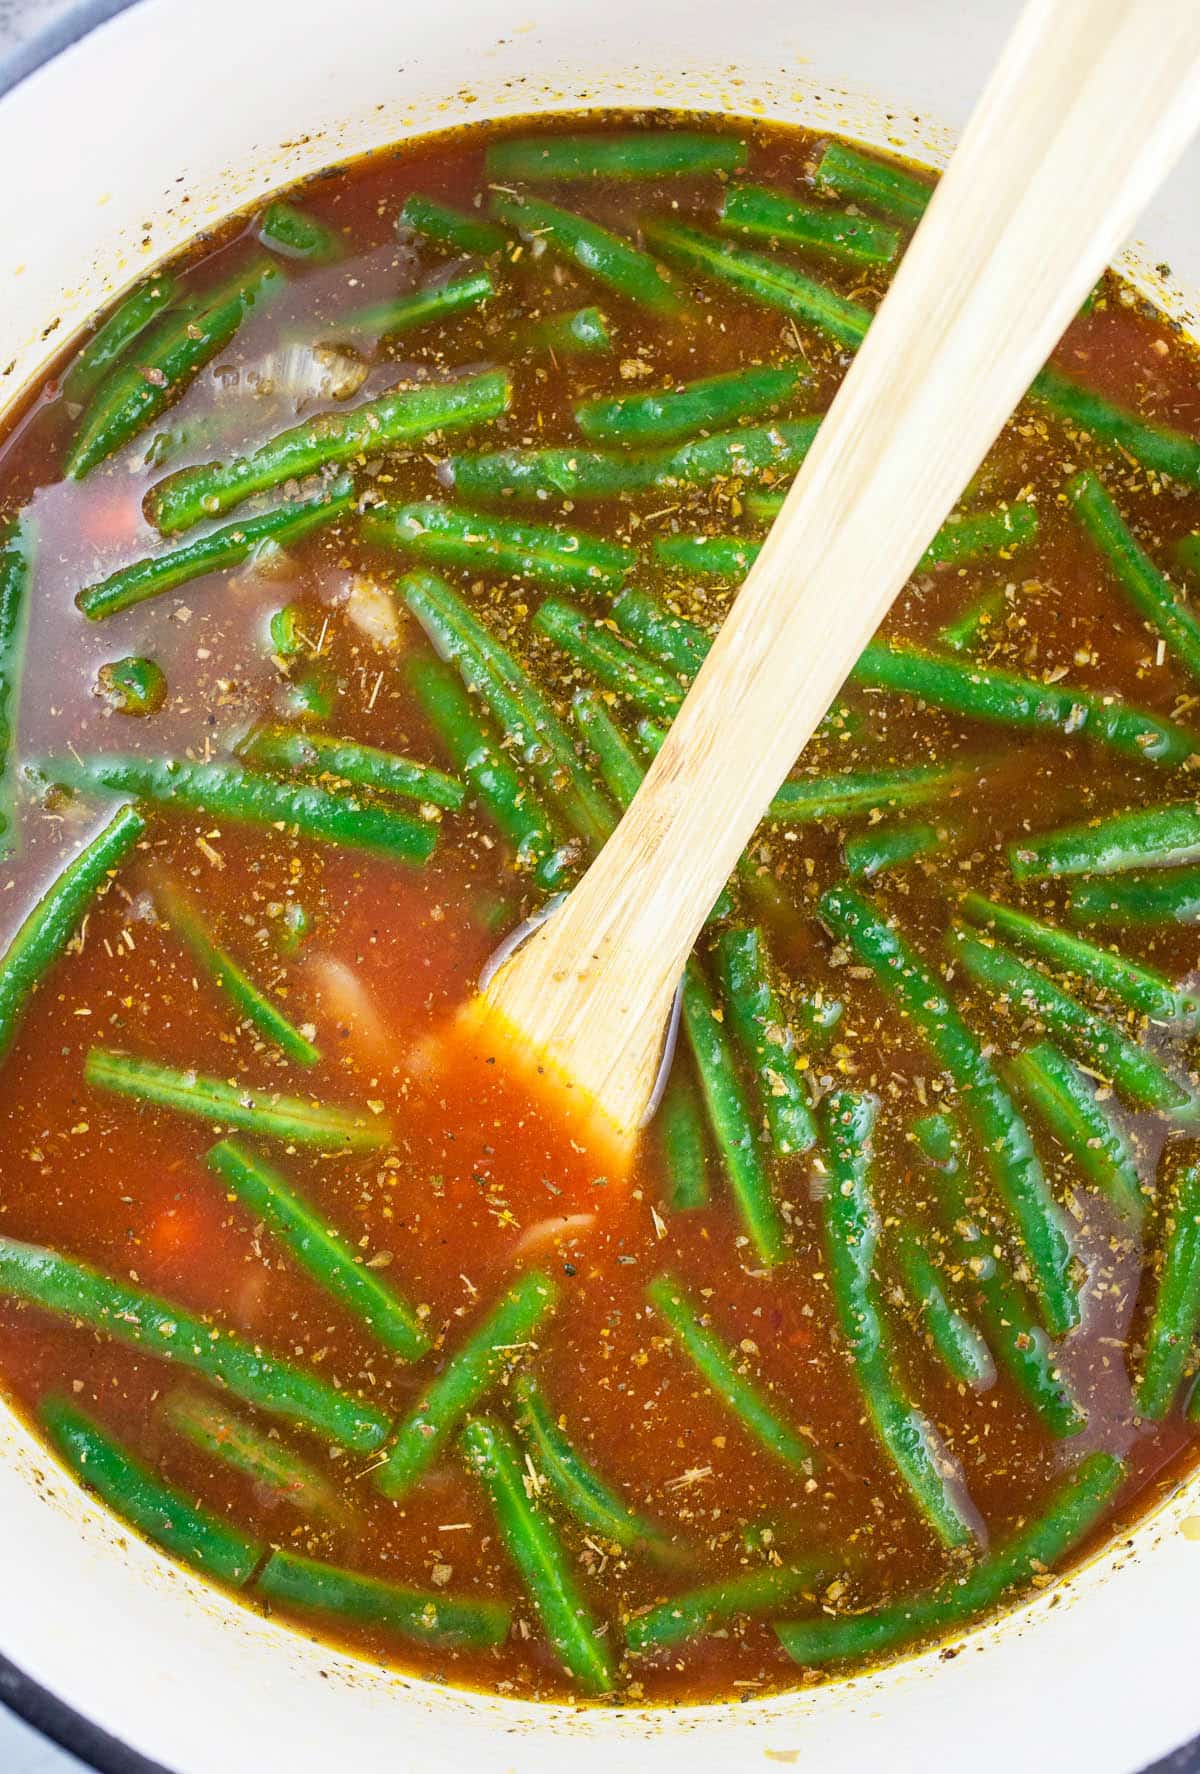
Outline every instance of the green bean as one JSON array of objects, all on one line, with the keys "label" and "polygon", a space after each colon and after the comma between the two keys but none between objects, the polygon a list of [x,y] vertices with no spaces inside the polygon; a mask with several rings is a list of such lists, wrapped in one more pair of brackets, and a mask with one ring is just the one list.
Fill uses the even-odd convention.
[{"label": "green bean", "polygon": [[552,314],[531,326],[528,337],[533,345],[553,356],[560,354],[568,357],[584,355],[606,354],[613,349],[613,342],[604,315],[595,306],[586,306],[575,310]]},{"label": "green bean", "polygon": [[1134,415],[1048,366],[1041,371],[1029,390],[1029,398],[1051,410],[1059,420],[1068,422],[1125,457],[1131,457],[1144,468],[1194,486],[1200,483],[1200,442],[1172,428],[1148,425]]},{"label": "green bean", "polygon": [[911,766],[873,772],[852,772],[828,777],[788,778],[770,803],[765,819],[775,824],[803,824],[827,820],[868,817],[879,809],[907,808],[942,798],[970,779],[971,769],[967,764],[954,763],[941,765]]},{"label": "green bean", "polygon": [[954,652],[972,653],[981,642],[989,637],[989,632],[1005,608],[1006,596],[1003,588],[996,588],[968,606],[961,614],[940,630],[938,640],[942,646]]},{"label": "green bean", "polygon": [[332,323],[327,335],[337,339],[363,334],[382,338],[407,333],[433,321],[443,320],[488,301],[495,293],[495,285],[486,271],[476,271],[356,310]]},{"label": "green bean", "polygon": [[526,1494],[524,1468],[518,1448],[505,1426],[490,1418],[476,1418],[467,1423],[461,1438],[465,1462],[487,1491],[502,1540],[524,1583],[554,1651],[572,1679],[587,1693],[598,1695],[613,1691],[617,1681],[609,1650],[572,1573],[570,1557],[552,1527]]},{"label": "green bean", "polygon": [[304,631],[304,612],[294,601],[272,612],[267,625],[267,633],[273,654],[285,662],[301,656],[311,649]]},{"label": "green bean", "polygon": [[197,578],[238,565],[263,547],[283,547],[338,519],[352,509],[355,500],[349,481],[343,479],[309,500],[286,503],[259,516],[224,527],[168,553],[139,560],[80,590],[75,601],[81,612],[92,621],[105,618]]},{"label": "green bean", "polygon": [[270,490],[328,468],[429,439],[448,429],[483,424],[508,410],[512,391],[506,371],[494,370],[448,382],[397,387],[346,412],[320,414],[276,436],[249,455],[183,469],[152,486],[144,503],[148,519],[164,534],[185,530],[206,517],[216,516],[254,494]]},{"label": "green bean", "polygon": [[310,214],[288,203],[277,201],[270,204],[263,213],[256,230],[261,244],[284,257],[318,263],[330,263],[341,256],[343,247],[339,236]]},{"label": "green bean", "polygon": [[323,661],[317,661],[289,679],[284,699],[284,710],[292,719],[309,722],[327,722],[332,716],[337,694],[337,684],[333,673]]},{"label": "green bean", "polygon": [[61,1396],[44,1397],[38,1409],[38,1420],[53,1446],[83,1486],[97,1494],[106,1505],[157,1546],[208,1577],[236,1589],[250,1580],[264,1549],[174,1488],[163,1483],[94,1421]]},{"label": "green bean", "polygon": [[628,1550],[647,1551],[658,1557],[674,1557],[676,1550],[661,1528],[641,1517],[623,1501],[581,1455],[566,1436],[535,1378],[527,1372],[519,1374],[513,1384],[515,1422],[543,1475],[566,1508],[583,1527]]},{"label": "green bean", "polygon": [[543,241],[548,249],[572,263],[618,295],[663,318],[679,316],[685,306],[682,295],[667,271],[647,254],[591,220],[541,200],[494,193],[491,208],[494,218],[518,230],[525,236]]},{"label": "green bean", "polygon": [[1089,874],[1109,875],[1145,868],[1165,869],[1200,859],[1200,805],[1186,801],[1130,811],[1060,829],[1037,837],[1014,840],[1006,849],[1013,876],[1023,879]]},{"label": "green bean", "polygon": [[781,310],[796,320],[816,329],[850,350],[862,342],[872,317],[868,309],[779,260],[734,245],[688,225],[654,218],[645,223],[642,233],[650,246],[672,265],[699,276],[709,276],[759,302]]},{"label": "green bean", "polygon": [[894,228],[858,215],[806,203],[786,193],[751,185],[730,186],[721,199],[720,223],[730,231],[795,249],[816,251],[858,266],[888,265],[899,253],[900,233]]},{"label": "green bean", "polygon": [[1172,551],[1176,559],[1186,570],[1194,575],[1200,575],[1200,531],[1193,531],[1174,542]]},{"label": "green bean", "polygon": [[800,1597],[814,1598],[817,1581],[827,1567],[820,1560],[809,1560],[797,1565],[768,1565],[715,1582],[673,1598],[632,1617],[625,1627],[626,1646],[633,1655],[660,1652],[705,1635],[735,1618],[771,1613]]},{"label": "green bean", "polygon": [[961,909],[969,919],[1006,938],[1013,947],[1031,954],[1065,972],[1077,974],[1084,981],[1155,1022],[1192,1031],[1200,1018],[1200,998],[1176,989],[1161,971],[1129,960],[1119,953],[1102,947],[976,893],[969,893],[961,900]]},{"label": "green bean", "polygon": [[[1065,490],[1072,512],[1105,561],[1140,618],[1159,633],[1166,646],[1194,677],[1200,675],[1200,620],[1145,553],[1098,478],[1085,470],[1071,478]],[[1200,444],[1196,444],[1197,456],[1200,465]]]},{"label": "green bean", "polygon": [[771,1178],[760,1145],[754,1119],[736,1067],[731,1043],[710,986],[694,956],[685,970],[682,992],[682,1021],[696,1065],[712,1132],[728,1178],[739,1217],[759,1260],[767,1267],[783,1262],[787,1254],[786,1228],[772,1190]]},{"label": "green bean", "polygon": [[159,711],[165,703],[168,692],[167,680],[160,666],[153,659],[132,655],[101,665],[96,676],[95,694],[104,699],[114,712],[133,717],[144,717]]},{"label": "green bean", "polygon": [[947,1458],[925,1416],[908,1397],[899,1378],[872,1271],[881,1226],[870,1187],[871,1139],[877,1108],[874,1098],[839,1090],[822,1103],[822,1121],[830,1178],[824,1204],[830,1283],[837,1322],[850,1351],[867,1413],[879,1442],[890,1457],[918,1509],[945,1546],[965,1546],[976,1534],[971,1518],[954,1492],[960,1487],[957,1471],[953,1488],[945,1470]]},{"label": "green bean", "polygon": [[644,776],[644,766],[597,692],[585,689],[575,692],[572,701],[572,714],[583,738],[597,759],[602,781],[618,807],[624,811],[632,801]]},{"label": "green bean", "polygon": [[413,193],[407,197],[397,219],[397,228],[406,228],[458,253],[485,256],[500,253],[508,242],[505,231],[496,224],[480,216],[465,213],[422,194]]},{"label": "green bean", "polygon": [[1037,1584],[1044,1588],[1045,1575],[1090,1533],[1110,1506],[1128,1472],[1124,1462],[1105,1452],[1087,1455],[1057,1487],[1043,1513],[975,1565],[965,1577],[961,1569],[922,1594],[887,1603],[868,1613],[836,1619],[820,1618],[777,1624],[775,1630],[785,1649],[796,1662],[813,1667],[841,1659],[877,1656],[940,1630],[946,1634],[990,1610],[1018,1586]]},{"label": "green bean", "polygon": [[75,403],[85,402],[119,359],[149,325],[170,307],[178,291],[177,281],[170,273],[159,272],[134,288],[114,309],[75,356],[61,383],[61,393],[64,400]]},{"label": "green bean", "polygon": [[206,971],[229,1001],[239,1021],[245,1021],[264,1039],[295,1063],[306,1066],[316,1065],[322,1057],[317,1047],[286,1015],[280,1006],[253,982],[230,953],[215,941],[193,905],[179,892],[169,888],[160,895],[163,911],[169,924],[182,939],[199,965]]},{"label": "green bean", "polygon": [[0,1059],[9,1051],[29,998],[67,946],[92,901],[136,845],[146,829],[144,819],[132,806],[122,807],[88,845],[66,865],[25,918],[0,959]]},{"label": "green bean", "polygon": [[328,1228],[323,1218],[292,1190],[281,1175],[235,1139],[224,1139],[209,1149],[205,1161],[254,1220],[264,1222],[301,1268],[368,1329],[378,1342],[401,1360],[414,1361],[429,1351],[430,1340],[416,1311],[356,1258],[342,1236]]},{"label": "green bean", "polygon": [[776,1154],[780,1156],[808,1151],[816,1142],[816,1128],[794,1057],[795,1040],[780,1007],[768,973],[762,932],[753,928],[733,928],[721,933],[715,952],[721,988],[735,1038],[754,1069],[758,1082],[760,1103]]},{"label": "green bean", "polygon": [[696,624],[663,608],[651,597],[631,587],[626,587],[613,601],[611,613],[621,632],[658,662],[688,681],[698,672],[712,644],[711,638]]},{"label": "green bean", "polygon": [[1180,1166],[1172,1181],[1168,1200],[1164,1203],[1161,1226],[1162,1248],[1145,1337],[1145,1354],[1134,1396],[1135,1409],[1141,1417],[1155,1421],[1167,1415],[1190,1364],[1200,1324],[1200,1164]]},{"label": "green bean", "polygon": [[378,507],[368,515],[363,528],[368,539],[409,552],[438,566],[455,565],[475,571],[527,578],[539,584],[577,588],[617,588],[636,561],[632,550],[589,534],[547,525],[525,523],[430,502],[397,507]]},{"label": "green bean", "polygon": [[350,795],[332,793],[317,786],[278,782],[222,760],[202,763],[186,759],[107,753],[74,758],[43,759],[29,766],[33,775],[61,788],[85,795],[124,795],[220,819],[280,829],[293,828],[299,837],[361,850],[417,864],[426,862],[437,844],[437,826],[400,810],[366,803]]},{"label": "green bean", "polygon": [[87,1055],[84,1074],[87,1084],[121,1094],[138,1101],[259,1135],[332,1152],[352,1153],[377,1149],[391,1143],[391,1123],[384,1117],[368,1118],[359,1113],[199,1074],[194,1070],[181,1070],[94,1046]]},{"label": "green bean", "polygon": [[375,1482],[388,1497],[398,1497],[410,1489],[435,1460],[460,1424],[525,1351],[536,1346],[536,1333],[557,1304],[558,1290],[550,1276],[537,1270],[522,1275],[475,1328],[443,1369],[426,1386],[411,1414],[399,1424],[386,1462],[374,1474]]},{"label": "green bean", "polygon": [[880,985],[913,1024],[958,1089],[999,1194],[1018,1231],[1042,1314],[1052,1334],[1063,1334],[1079,1323],[1080,1307],[1071,1276],[1072,1249],[1064,1219],[1052,1197],[1024,1121],[977,1038],[948,999],[936,977],[866,899],[850,887],[828,889],[819,900],[819,914],[832,933],[875,973]]},{"label": "green bean", "polygon": [[283,286],[281,272],[267,260],[254,264],[219,292],[208,292],[213,299],[206,306],[187,304],[166,315],[162,326],[148,337],[138,364],[118,363],[97,389],[68,452],[63,469],[69,478],[78,480],[127,443],[166,408],[188,382],[231,340],[249,311],[263,295]]},{"label": "green bean", "polygon": [[390,1426],[384,1412],[328,1385],[302,1369],[268,1354],[215,1324],[52,1250],[0,1236],[0,1293],[95,1330],[115,1340],[174,1362],[222,1385],[245,1403],[302,1425],[320,1437],[359,1452],[374,1452],[385,1440]]},{"label": "green bean", "polygon": [[866,832],[846,840],[842,848],[848,874],[855,879],[871,879],[879,873],[905,864],[942,847],[948,834],[929,823],[913,822],[909,824],[873,827]]},{"label": "green bean", "polygon": [[831,141],[825,146],[814,170],[815,182],[841,198],[875,208],[905,225],[915,225],[920,219],[933,193],[933,186],[896,163],[865,154],[842,141]]},{"label": "green bean", "polygon": [[1057,1364],[1054,1351],[1008,1266],[1001,1246],[972,1209],[956,1126],[947,1114],[935,1113],[913,1124],[913,1132],[928,1160],[938,1170],[935,1186],[944,1220],[952,1235],[950,1275],[971,1290],[991,1350],[1051,1435],[1060,1439],[1080,1433],[1087,1421]]},{"label": "green bean", "polygon": [[695,1367],[704,1383],[738,1420],[747,1434],[788,1466],[810,1473],[817,1457],[811,1443],[778,1416],[762,1390],[743,1375],[744,1360],[708,1327],[677,1281],[670,1274],[660,1274],[647,1287],[647,1297]]},{"label": "green bean", "polygon": [[666,1203],[673,1212],[687,1211],[707,1205],[710,1193],[709,1169],[702,1107],[693,1081],[681,1070],[678,1058],[656,1118],[666,1184]]},{"label": "green bean", "polygon": [[486,702],[496,721],[572,832],[579,834],[590,849],[598,850],[616,826],[616,815],[581,760],[570,735],[551,704],[511,652],[501,644],[448,585],[428,574],[407,574],[400,582],[399,591],[441,655],[453,663],[467,687]]},{"label": "green bean", "polygon": [[652,714],[670,718],[683,703],[683,691],[675,681],[645,656],[579,607],[561,599],[548,599],[537,609],[532,625],[605,687],[628,697],[636,706]]},{"label": "green bean", "polygon": [[904,1287],[924,1323],[930,1344],[952,1379],[978,1390],[989,1388],[995,1381],[995,1366],[984,1338],[947,1296],[940,1271],[928,1254],[925,1231],[908,1222],[901,1225],[895,1241],[895,1257]]},{"label": "green bean", "polygon": [[680,535],[654,537],[652,547],[655,557],[676,572],[712,583],[738,584],[746,575],[760,551],[761,543],[730,535]]},{"label": "green bean", "polygon": [[254,765],[269,769],[320,774],[453,811],[462,807],[466,795],[462,782],[431,765],[353,741],[318,733],[308,734],[273,725],[255,728],[237,748],[240,758]]},{"label": "green bean", "polygon": [[745,166],[748,152],[744,143],[730,136],[669,129],[618,134],[573,134],[510,139],[491,144],[485,156],[485,174],[490,181],[526,183],[561,183],[603,179],[627,180],[656,179],[665,176],[736,172]]},{"label": "green bean", "polygon": [[502,1643],[510,1631],[511,1615],[508,1607],[489,1598],[457,1597],[438,1592],[426,1592],[333,1566],[283,1550],[273,1551],[255,1583],[256,1594],[278,1605],[338,1616],[354,1624],[382,1628],[411,1640],[446,1648],[484,1650]]},{"label": "green bean", "polygon": [[1134,927],[1151,924],[1200,922],[1200,868],[1173,868],[1160,872],[1081,880],[1071,889],[1070,914],[1075,920],[1120,927]]},{"label": "green bean", "polygon": [[951,949],[970,979],[996,993],[1035,1018],[1066,1048],[1110,1080],[1119,1091],[1140,1105],[1166,1111],[1187,1106],[1192,1094],[1145,1049],[1127,1038],[1115,1024],[1094,1014],[1042,972],[1024,962],[1000,943],[984,943],[963,927],[953,927],[948,936]]},{"label": "green bean", "polygon": [[1173,767],[1185,764],[1200,751],[1200,738],[1177,724],[1110,697],[1059,684],[1027,679],[1009,672],[930,654],[911,647],[872,644],[864,650],[853,670],[852,682],[904,693],[937,708],[971,719],[1029,730],[1054,729],[1065,735],[1080,735],[1106,745],[1123,756]]},{"label": "green bean", "polygon": [[550,891],[560,887],[570,871],[574,850],[558,832],[553,819],[533,789],[525,782],[477,712],[455,674],[437,659],[415,658],[406,663],[407,682],[425,716],[481,807],[514,849],[518,867],[529,870],[536,884]]},{"label": "green bean", "polygon": [[1039,1114],[1091,1183],[1109,1198],[1122,1214],[1133,1221],[1140,1220],[1144,1203],[1135,1157],[1122,1131],[1099,1096],[1068,1058],[1052,1043],[1044,1040],[1011,1059],[1006,1073],[1030,1108]]},{"label": "green bean", "polygon": [[822,991],[804,994],[794,1001],[794,1021],[804,1045],[811,1054],[825,1051],[832,1035],[844,1016],[844,1004],[840,999],[827,997]]},{"label": "green bean", "polygon": [[0,857],[12,851],[15,841],[15,748],[30,610],[33,569],[33,541],[32,518],[25,513],[0,528]]},{"label": "green bean", "polygon": [[486,500],[541,502],[549,498],[595,501],[673,490],[683,485],[709,485],[724,479],[795,472],[809,451],[819,425],[819,418],[810,417],[758,427],[740,427],[652,451],[629,453],[566,446],[551,448],[512,448],[481,454],[451,455],[446,468],[453,486],[464,496]]},{"label": "green bean", "polygon": [[255,1486],[268,1492],[275,1501],[290,1503],[302,1514],[336,1527],[346,1527],[350,1513],[326,1479],[302,1457],[221,1403],[191,1391],[179,1391],[167,1397],[163,1412],[169,1425],[200,1451],[249,1479]]},{"label": "green bean", "polygon": [[812,380],[807,364],[763,365],[717,375],[683,385],[636,394],[593,397],[575,408],[575,420],[582,434],[591,442],[637,448],[667,444],[690,438],[699,432],[730,426],[741,420],[771,414]]}]

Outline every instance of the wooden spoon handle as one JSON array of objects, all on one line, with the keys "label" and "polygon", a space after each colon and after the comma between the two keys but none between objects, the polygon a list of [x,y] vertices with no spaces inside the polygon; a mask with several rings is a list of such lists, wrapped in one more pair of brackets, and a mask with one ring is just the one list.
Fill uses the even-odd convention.
[{"label": "wooden spoon handle", "polygon": [[493,987],[493,999],[510,1022],[599,1100],[619,1126],[636,1127],[647,1103],[669,1000],[703,921],[770,800],[951,507],[1200,118],[1200,0],[1030,0],[789,496],[666,740],[620,827],[563,908]]}]

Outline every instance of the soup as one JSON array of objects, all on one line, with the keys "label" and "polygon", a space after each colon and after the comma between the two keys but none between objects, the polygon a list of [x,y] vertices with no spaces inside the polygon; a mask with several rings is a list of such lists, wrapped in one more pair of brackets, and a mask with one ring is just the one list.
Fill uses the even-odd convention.
[{"label": "soup", "polygon": [[0,972],[0,1377],[64,1467],[167,1553],[299,1629],[432,1679],[532,1697],[675,1703],[771,1693],[900,1654],[1034,1594],[1177,1483],[1196,1441],[1200,1191],[1193,928],[1200,917],[1194,704],[1200,630],[1186,597],[1200,562],[1200,385],[1195,357],[1166,321],[1110,275],[1097,288],[941,532],[754,837],[689,966],[667,1093],[628,1176],[610,1175],[569,1123],[452,1030],[496,945],[576,879],[632,797],[796,470],[930,194],[924,176],[843,143],[764,123],[641,114],[472,128],[336,169],[204,239],[101,316],[11,419],[4,444],[0,624],[9,944]]}]

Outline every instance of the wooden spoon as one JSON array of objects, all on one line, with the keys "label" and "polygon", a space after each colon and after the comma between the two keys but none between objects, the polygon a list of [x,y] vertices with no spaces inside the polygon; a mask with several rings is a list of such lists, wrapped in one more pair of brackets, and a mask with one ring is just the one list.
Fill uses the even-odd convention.
[{"label": "wooden spoon", "polygon": [[494,976],[482,1001],[491,1048],[557,1078],[595,1106],[623,1149],[647,1114],[680,973],[702,925],[764,811],[918,560],[1143,206],[1200,122],[1200,0],[1029,0],[886,297],[726,622],[619,828],[564,904]]}]

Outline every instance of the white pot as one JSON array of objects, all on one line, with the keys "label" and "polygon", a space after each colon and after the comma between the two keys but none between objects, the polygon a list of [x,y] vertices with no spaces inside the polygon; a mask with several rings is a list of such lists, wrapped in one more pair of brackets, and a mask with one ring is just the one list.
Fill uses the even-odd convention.
[{"label": "white pot", "polygon": [[[57,1470],[24,1429],[0,1408],[0,1650],[42,1693],[9,1677],[18,1702],[102,1767],[132,1771],[159,1764],[177,1774],[309,1774],[424,1771],[609,1774],[614,1758],[651,1774],[709,1774],[783,1765],[850,1774],[884,1758],[890,1774],[970,1764],[973,1774],[1010,1774],[1014,1766],[1130,1774],[1200,1731],[1200,1487],[1195,1483],[1063,1589],[970,1638],[952,1661],[931,1653],[885,1671],[780,1700],[662,1712],[536,1707],[439,1689],[334,1654],[231,1604],[126,1535]],[[23,386],[55,340],[203,225],[332,160],[458,120],[611,103],[663,103],[765,114],[832,127],[936,161],[943,157],[1016,10],[1009,0],[556,0],[475,0],[400,9],[386,0],[93,0],[25,57],[23,78],[0,98],[5,210],[0,235],[0,401]],[[1162,259],[1200,286],[1200,152],[1195,150],[1144,219],[1148,266]],[[1164,298],[1186,319],[1187,299],[1169,290]]]}]

